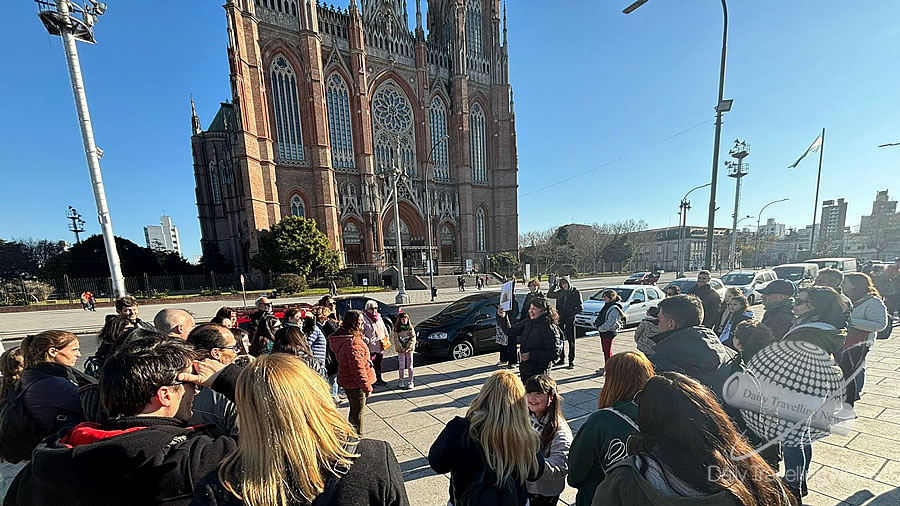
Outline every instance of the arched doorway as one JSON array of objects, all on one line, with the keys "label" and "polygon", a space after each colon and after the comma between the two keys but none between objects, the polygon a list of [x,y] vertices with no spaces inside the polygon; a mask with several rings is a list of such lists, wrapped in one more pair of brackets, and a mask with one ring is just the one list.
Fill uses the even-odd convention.
[{"label": "arched doorway", "polygon": [[440,261],[446,263],[452,262],[456,260],[456,235],[450,224],[445,223],[440,226],[439,234],[440,248]]},{"label": "arched doorway", "polygon": [[[427,251],[425,225],[417,210],[409,202],[401,201],[399,205],[400,225],[400,230],[404,267],[409,268],[424,268],[425,263],[424,258]],[[383,233],[385,257],[388,264],[397,264],[396,225],[393,212],[391,208],[386,214],[383,226]]]},{"label": "arched doorway", "polygon": [[347,265],[361,264],[364,263],[364,259],[362,235],[358,226],[354,221],[347,221],[344,225],[342,229],[344,251]]}]

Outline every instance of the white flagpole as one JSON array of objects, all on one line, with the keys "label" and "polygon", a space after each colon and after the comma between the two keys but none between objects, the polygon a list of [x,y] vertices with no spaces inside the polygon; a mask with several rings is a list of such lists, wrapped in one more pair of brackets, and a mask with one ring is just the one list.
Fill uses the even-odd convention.
[{"label": "white flagpole", "polygon": [[816,224],[818,204],[821,176],[825,137],[825,128],[823,127],[821,135],[822,140],[819,149],[819,155],[818,171],[814,205],[814,210],[810,242],[810,255],[814,255],[814,251]]}]

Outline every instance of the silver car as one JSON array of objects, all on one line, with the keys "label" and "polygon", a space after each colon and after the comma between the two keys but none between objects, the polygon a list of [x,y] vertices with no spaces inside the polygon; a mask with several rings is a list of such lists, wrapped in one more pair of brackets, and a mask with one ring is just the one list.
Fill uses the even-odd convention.
[{"label": "silver car", "polygon": [[665,293],[655,286],[641,285],[618,285],[604,288],[598,291],[589,298],[583,302],[583,311],[576,316],[575,323],[577,328],[593,330],[595,321],[605,304],[600,295],[606,290],[615,290],[622,299],[621,303],[624,315],[624,326],[637,325],[645,315],[648,308],[657,306]]}]

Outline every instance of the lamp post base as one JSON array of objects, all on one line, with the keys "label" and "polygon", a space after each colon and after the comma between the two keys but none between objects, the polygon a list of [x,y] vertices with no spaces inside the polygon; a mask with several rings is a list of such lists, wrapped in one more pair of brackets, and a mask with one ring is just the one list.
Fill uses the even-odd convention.
[{"label": "lamp post base", "polygon": [[405,291],[399,291],[396,296],[395,299],[395,303],[398,305],[405,305],[409,304],[409,298]]}]

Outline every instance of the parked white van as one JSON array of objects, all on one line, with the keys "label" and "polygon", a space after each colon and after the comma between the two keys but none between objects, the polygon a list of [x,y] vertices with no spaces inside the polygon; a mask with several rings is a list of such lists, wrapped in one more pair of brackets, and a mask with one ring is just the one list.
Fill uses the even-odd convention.
[{"label": "parked white van", "polygon": [[818,265],[819,269],[830,268],[836,269],[843,272],[855,272],[858,270],[856,258],[843,257],[845,258],[834,257],[836,258],[818,258],[805,260],[806,263],[814,263]]}]

